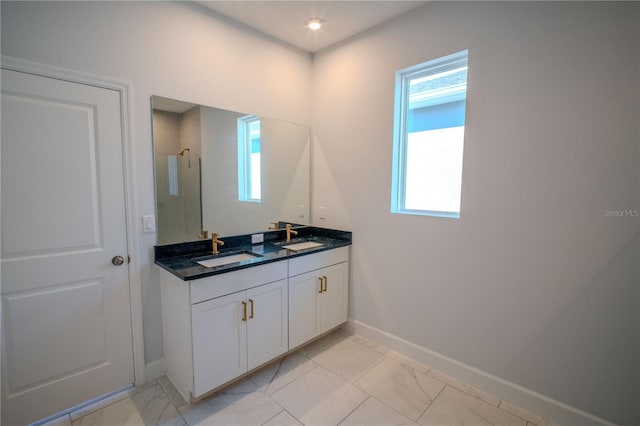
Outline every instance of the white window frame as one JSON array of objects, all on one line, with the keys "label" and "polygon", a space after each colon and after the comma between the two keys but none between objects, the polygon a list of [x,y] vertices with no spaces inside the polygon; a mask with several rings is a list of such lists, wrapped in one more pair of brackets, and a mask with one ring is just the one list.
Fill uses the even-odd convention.
[{"label": "white window frame", "polygon": [[468,65],[468,49],[420,64],[396,71],[395,88],[392,175],[391,206],[391,212],[395,213],[454,218],[460,218],[460,211],[417,210],[405,208],[406,200],[407,146],[408,142],[407,119],[410,101],[414,103],[418,102],[420,106],[432,106],[460,100],[466,100],[466,94],[467,84],[447,87],[441,90],[435,91],[422,99],[411,98],[410,92],[410,82],[415,79],[456,69]]},{"label": "white window frame", "polygon": [[[252,196],[252,184],[256,178],[252,173],[251,146],[252,143],[250,131],[251,124],[260,121],[260,116],[249,115],[247,116],[239,117],[237,121],[238,137],[237,145],[238,147],[238,197],[239,201],[252,202],[261,202],[261,195],[257,198]],[[259,180],[260,176],[256,176]]]}]

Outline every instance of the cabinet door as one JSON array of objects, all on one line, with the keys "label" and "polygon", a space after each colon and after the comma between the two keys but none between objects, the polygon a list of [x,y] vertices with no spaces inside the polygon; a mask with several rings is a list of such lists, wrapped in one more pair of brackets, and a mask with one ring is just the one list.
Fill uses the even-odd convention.
[{"label": "cabinet door", "polygon": [[248,306],[247,339],[248,369],[252,369],[288,351],[288,308],[287,303],[288,297],[287,280],[282,280],[273,283],[247,290],[246,295]]},{"label": "cabinet door", "polygon": [[245,292],[240,292],[192,305],[193,360],[194,364],[194,392],[196,397],[242,374],[247,371],[246,323],[243,319]]},{"label": "cabinet door", "polygon": [[289,345],[291,349],[307,341],[320,334],[320,297],[321,283],[319,270],[289,278]]},{"label": "cabinet door", "polygon": [[329,330],[347,321],[348,317],[348,263],[341,263],[318,271],[318,274],[322,276],[326,281],[323,293],[320,294],[321,301],[320,328],[321,333]]}]

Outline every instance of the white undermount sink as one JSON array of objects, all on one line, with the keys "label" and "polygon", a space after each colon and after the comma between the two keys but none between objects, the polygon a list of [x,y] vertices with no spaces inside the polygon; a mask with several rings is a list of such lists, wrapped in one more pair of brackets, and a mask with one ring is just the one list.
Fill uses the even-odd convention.
[{"label": "white undermount sink", "polygon": [[253,259],[262,256],[246,252],[242,252],[235,254],[225,255],[202,259],[203,260],[197,260],[197,263],[205,267],[215,267],[227,265],[232,263],[236,263],[247,260]]},{"label": "white undermount sink", "polygon": [[307,249],[319,247],[324,245],[321,243],[313,242],[311,241],[307,241],[309,242],[304,242],[281,246],[284,248],[294,251],[306,250]]}]

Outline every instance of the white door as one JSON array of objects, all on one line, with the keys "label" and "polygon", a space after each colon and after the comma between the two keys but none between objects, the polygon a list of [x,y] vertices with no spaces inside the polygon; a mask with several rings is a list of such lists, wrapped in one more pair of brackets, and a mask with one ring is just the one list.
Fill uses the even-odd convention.
[{"label": "white door", "polygon": [[[117,91],[2,69],[1,141],[2,227],[1,293],[2,305],[2,425],[11,425],[31,422],[132,383],[134,379],[126,235],[120,95]],[[120,265],[114,265],[117,261],[117,255],[126,260]]]},{"label": "white door", "polygon": [[247,371],[246,332],[247,310],[244,291],[192,305],[192,324],[194,384],[195,398]]},{"label": "white door", "polygon": [[288,334],[287,299],[288,295],[287,286],[287,280],[281,280],[276,282],[260,286],[247,291],[248,314],[247,329],[247,353],[248,371],[288,351]]}]

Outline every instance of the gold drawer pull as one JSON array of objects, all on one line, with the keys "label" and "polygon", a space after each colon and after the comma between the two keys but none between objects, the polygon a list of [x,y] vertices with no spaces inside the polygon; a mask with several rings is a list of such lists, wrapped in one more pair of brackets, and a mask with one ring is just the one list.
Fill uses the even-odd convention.
[{"label": "gold drawer pull", "polygon": [[323,291],[323,279],[322,277],[318,277],[318,278],[320,282],[319,290],[318,293],[322,293]]},{"label": "gold drawer pull", "polygon": [[243,314],[242,321],[247,321],[247,303],[244,301],[242,301],[243,309]]},{"label": "gold drawer pull", "polygon": [[323,292],[326,292],[327,290],[327,282],[328,280],[326,276],[323,276],[324,284]]},{"label": "gold drawer pull", "polygon": [[250,314],[249,318],[252,319],[254,318],[254,301],[251,299],[249,299],[250,307]]}]

